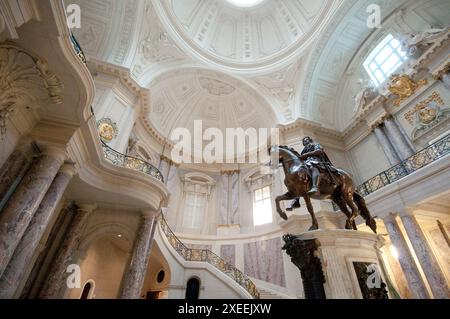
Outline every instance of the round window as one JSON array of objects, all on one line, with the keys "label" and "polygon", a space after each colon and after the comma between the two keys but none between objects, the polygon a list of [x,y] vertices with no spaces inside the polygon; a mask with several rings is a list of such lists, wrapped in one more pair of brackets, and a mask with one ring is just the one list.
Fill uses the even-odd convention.
[{"label": "round window", "polygon": [[165,274],[164,270],[162,270],[158,273],[157,278],[157,282],[159,283],[163,282],[164,278],[165,278]]}]

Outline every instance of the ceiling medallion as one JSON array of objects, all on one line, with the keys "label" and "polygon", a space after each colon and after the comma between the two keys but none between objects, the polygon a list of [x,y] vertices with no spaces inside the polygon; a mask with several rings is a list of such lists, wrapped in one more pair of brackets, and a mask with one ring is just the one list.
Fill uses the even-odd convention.
[{"label": "ceiling medallion", "polygon": [[103,118],[97,122],[98,132],[99,135],[102,140],[107,143],[111,142],[113,139],[117,137],[118,132],[117,128],[117,124],[110,119],[108,118]]},{"label": "ceiling medallion", "polygon": [[427,80],[423,79],[416,82],[409,77],[409,76],[405,74],[401,75],[395,74],[390,77],[390,84],[388,88],[389,91],[399,97],[392,103],[396,106],[399,106],[402,102],[402,101],[411,96],[421,87],[427,84]]}]

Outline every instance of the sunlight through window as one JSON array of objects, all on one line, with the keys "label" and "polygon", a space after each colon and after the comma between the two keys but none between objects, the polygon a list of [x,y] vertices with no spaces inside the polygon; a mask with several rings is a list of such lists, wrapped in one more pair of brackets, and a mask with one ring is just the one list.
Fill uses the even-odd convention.
[{"label": "sunlight through window", "polygon": [[254,193],[253,216],[254,220],[254,225],[256,226],[271,223],[272,221],[272,210],[271,201],[270,186],[268,186],[263,188],[255,190]]},{"label": "sunlight through window", "polygon": [[372,52],[363,64],[375,85],[378,86],[387,80],[392,73],[396,70],[406,61],[407,57],[405,52],[401,50],[401,43],[390,34],[372,51]]}]

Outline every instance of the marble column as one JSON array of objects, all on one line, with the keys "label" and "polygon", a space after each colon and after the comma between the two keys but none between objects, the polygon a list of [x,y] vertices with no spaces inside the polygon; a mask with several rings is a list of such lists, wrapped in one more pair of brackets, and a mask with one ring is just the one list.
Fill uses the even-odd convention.
[{"label": "marble column", "polygon": [[82,205],[78,207],[69,226],[64,239],[56,255],[48,274],[47,279],[42,289],[39,294],[39,298],[44,299],[53,299],[60,298],[63,291],[66,286],[67,273],[66,271],[68,266],[77,262],[76,257],[77,256],[76,252],[83,232],[86,226],[88,218],[91,213],[96,207],[93,205]]},{"label": "marble column", "polygon": [[29,266],[32,261],[34,254],[49,223],[53,212],[61,199],[66,188],[75,171],[73,164],[64,164],[56,176],[28,226],[7,267],[0,280],[0,299],[12,299],[20,283],[27,271]]},{"label": "marble column", "polygon": [[410,144],[409,144],[394,118],[389,116],[384,122],[385,126],[385,131],[387,136],[392,143],[393,146],[402,160],[406,159],[413,155],[414,155],[414,151]]},{"label": "marble column", "polygon": [[0,169],[0,201],[4,198],[6,194],[13,184],[15,180],[21,173],[26,168],[27,158],[27,154],[31,147],[31,140],[27,139],[20,142],[17,148],[14,150]]},{"label": "marble column", "polygon": [[229,176],[230,175],[225,172],[221,174],[222,191],[220,195],[220,200],[219,221],[219,225],[223,226],[228,225],[229,221],[228,215],[229,197],[230,194],[229,189]]},{"label": "marble column", "polygon": [[166,157],[165,156],[161,156],[159,165],[158,169],[159,169],[164,179],[164,183],[167,184],[168,177],[172,163],[172,161]]},{"label": "marble column", "polygon": [[5,207],[0,215],[0,277],[1,277],[14,252],[39,205],[46,193],[64,160],[65,152],[60,149],[45,149],[40,156],[33,161],[30,168],[16,189],[14,193],[9,199]]},{"label": "marble column", "polygon": [[391,166],[398,165],[396,164],[400,163],[400,159],[397,154],[395,150],[387,137],[381,125],[375,127],[373,131],[387,158]]},{"label": "marble column", "polygon": [[410,252],[407,244],[395,219],[396,215],[391,214],[383,219],[391,241],[398,252],[398,260],[403,271],[413,298],[416,299],[425,299],[430,298],[429,294],[423,281],[420,273]]},{"label": "marble column", "polygon": [[428,244],[424,235],[414,216],[408,212],[401,212],[400,216],[409,239],[412,245],[418,260],[421,265],[432,292],[435,298],[444,299],[450,298],[450,291],[445,277],[431,249]]},{"label": "marble column", "polygon": [[240,172],[236,171],[230,175],[230,182],[229,180],[230,186],[230,205],[229,220],[230,224],[235,225],[239,224],[240,223],[239,212],[239,173]]},{"label": "marble column", "polygon": [[135,242],[130,264],[124,279],[123,287],[121,295],[121,299],[140,299],[145,277],[147,270],[154,230],[156,226],[155,219],[155,212],[149,212],[151,211],[142,213],[142,220]]},{"label": "marble column", "polygon": [[77,207],[73,201],[64,204],[64,207],[59,211],[57,219],[53,225],[50,233],[46,240],[41,252],[35,261],[32,270],[28,276],[27,281],[22,289],[19,299],[36,299],[46,277],[47,270],[52,266],[52,262],[57,252],[57,247],[58,248],[63,239],[61,235],[64,234],[68,227],[70,222],[76,211]]}]

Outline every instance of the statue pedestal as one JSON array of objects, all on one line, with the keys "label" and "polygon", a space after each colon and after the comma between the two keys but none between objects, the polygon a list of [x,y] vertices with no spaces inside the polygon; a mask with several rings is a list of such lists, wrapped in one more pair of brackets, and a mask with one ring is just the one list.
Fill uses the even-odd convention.
[{"label": "statue pedestal", "polygon": [[304,233],[297,236],[287,234],[283,238],[286,244],[283,248],[290,257],[293,263],[300,269],[304,286],[306,299],[319,299],[323,298],[332,299],[383,299],[387,297],[386,279],[384,273],[380,252],[383,242],[381,236],[360,231],[346,230],[317,230]]}]

